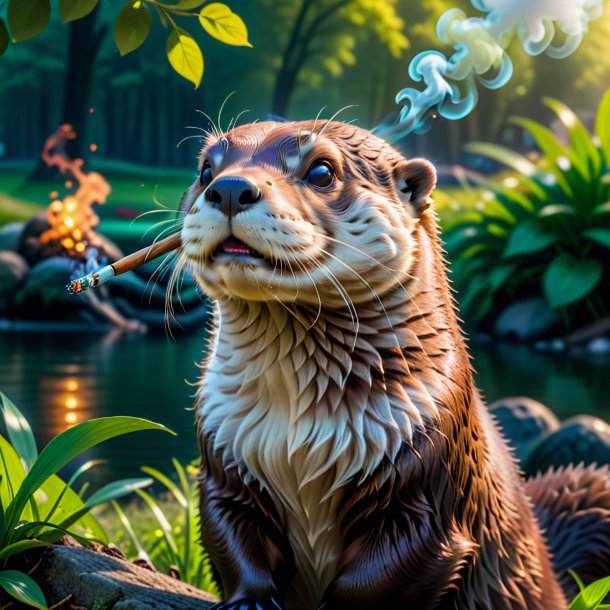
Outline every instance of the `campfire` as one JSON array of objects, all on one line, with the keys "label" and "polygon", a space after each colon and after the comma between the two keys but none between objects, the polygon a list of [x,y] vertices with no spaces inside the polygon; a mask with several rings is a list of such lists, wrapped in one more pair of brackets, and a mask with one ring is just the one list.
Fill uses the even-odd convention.
[{"label": "campfire", "polygon": [[55,190],[51,195],[52,200],[47,209],[46,216],[49,226],[40,236],[42,244],[59,243],[69,257],[79,256],[86,257],[89,248],[100,249],[101,243],[93,229],[99,225],[99,218],[93,208],[94,203],[104,204],[111,191],[109,184],[100,173],[83,171],[83,159],[70,159],[65,150],[66,142],[77,137],[71,125],[65,124],[60,126],[54,134],[47,139],[41,155],[42,160],[50,167],[56,167],[66,179],[65,187],[72,190],[61,200]]}]

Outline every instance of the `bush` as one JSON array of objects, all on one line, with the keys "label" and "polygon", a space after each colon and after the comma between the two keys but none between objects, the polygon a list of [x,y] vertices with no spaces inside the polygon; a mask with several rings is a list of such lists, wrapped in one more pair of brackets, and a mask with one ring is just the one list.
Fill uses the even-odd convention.
[{"label": "bush", "polygon": [[550,306],[560,313],[567,329],[608,315],[608,304],[604,298],[610,291],[610,89],[600,103],[593,135],[569,108],[557,100],[545,98],[544,102],[557,116],[567,131],[569,143],[565,144],[550,130],[537,122],[518,117],[512,121],[527,130],[541,151],[535,161],[499,145],[480,143],[469,144],[468,150],[501,162],[516,172],[499,180],[482,180],[480,185],[485,189],[478,204],[458,215],[448,228],[445,239],[462,312],[468,322],[479,324],[489,320],[506,303],[530,296],[544,296]]},{"label": "bush", "polygon": [[90,513],[93,507],[118,498],[152,483],[151,477],[112,481],[85,498],[86,484],[78,493],[72,488],[77,479],[96,462],[88,462],[79,468],[66,483],[56,473],[69,462],[97,444],[114,437],[139,430],[169,430],[163,426],[143,419],[131,417],[109,417],[86,421],[67,430],[52,439],[39,455],[34,437],[28,422],[14,404],[0,391],[0,408],[5,424],[8,439],[0,435],[0,587],[17,600],[37,608],[46,609],[47,605],[41,590],[30,576],[18,570],[6,569],[6,565],[14,555],[49,544],[68,534],[87,546],[89,539],[107,543],[106,534],[100,524]]}]

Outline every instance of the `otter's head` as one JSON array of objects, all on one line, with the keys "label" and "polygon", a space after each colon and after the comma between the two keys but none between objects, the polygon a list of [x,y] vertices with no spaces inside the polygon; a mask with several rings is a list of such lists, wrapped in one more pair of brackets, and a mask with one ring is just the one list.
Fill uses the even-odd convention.
[{"label": "otter's head", "polygon": [[240,126],[221,137],[209,139],[201,153],[199,179],[188,189],[180,208],[187,212],[182,231],[183,248],[196,278],[209,297],[319,305],[326,307],[344,306],[346,293],[355,304],[371,300],[395,287],[409,275],[417,246],[415,229],[419,217],[429,205],[429,196],[435,184],[435,172],[431,164],[421,159],[407,160],[395,149],[366,130],[338,122],[316,123],[310,121],[289,123],[265,122]]}]

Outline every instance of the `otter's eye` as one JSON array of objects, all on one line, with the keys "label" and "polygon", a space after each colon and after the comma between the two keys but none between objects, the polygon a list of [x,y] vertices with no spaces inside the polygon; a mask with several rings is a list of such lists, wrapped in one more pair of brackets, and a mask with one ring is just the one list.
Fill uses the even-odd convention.
[{"label": "otter's eye", "polygon": [[312,165],[305,176],[305,180],[311,184],[319,188],[324,188],[329,186],[332,184],[334,177],[334,172],[332,167],[326,160]]},{"label": "otter's eye", "polygon": [[201,186],[206,187],[213,181],[212,169],[210,165],[207,161],[203,165],[201,171],[199,181]]}]

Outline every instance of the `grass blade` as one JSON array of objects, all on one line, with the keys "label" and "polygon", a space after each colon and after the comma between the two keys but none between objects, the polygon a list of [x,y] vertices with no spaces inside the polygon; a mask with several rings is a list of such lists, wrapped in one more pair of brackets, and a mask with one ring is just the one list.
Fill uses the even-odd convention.
[{"label": "grass blade", "polygon": [[0,391],[0,407],[5,423],[9,440],[25,464],[27,471],[31,468],[37,457],[38,453],[34,436],[27,420],[19,410],[5,394]]},{"label": "grass blade", "polygon": [[17,492],[14,499],[10,504],[6,512],[6,529],[9,537],[30,497],[48,478],[81,453],[106,440],[131,432],[146,430],[160,430],[174,434],[171,430],[162,425],[141,418],[117,416],[86,421],[66,430],[56,437],[52,439],[39,456]]}]

